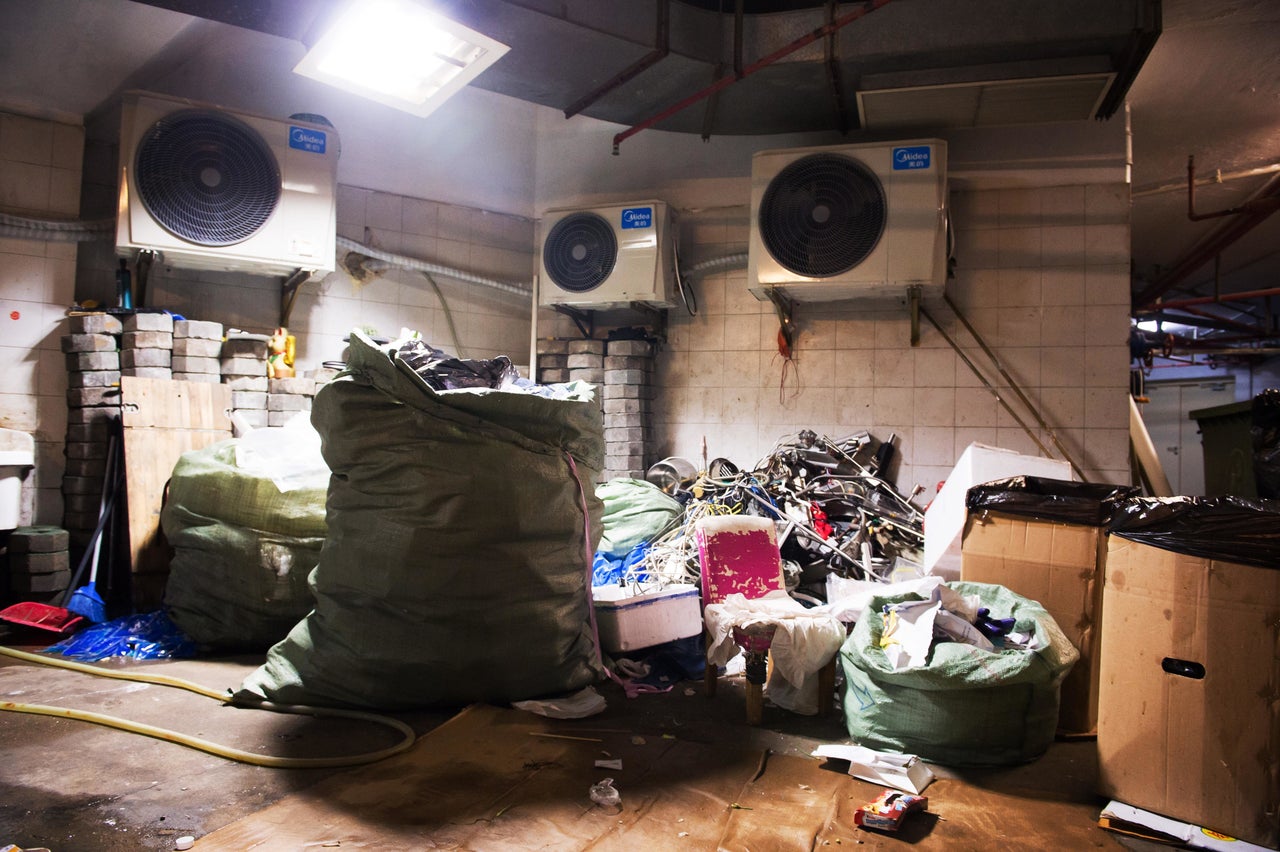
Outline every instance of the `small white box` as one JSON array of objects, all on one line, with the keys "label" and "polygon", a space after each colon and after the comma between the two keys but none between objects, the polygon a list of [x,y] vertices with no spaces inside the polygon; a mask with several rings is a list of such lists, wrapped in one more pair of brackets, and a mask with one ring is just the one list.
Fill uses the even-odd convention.
[{"label": "small white box", "polygon": [[697,635],[702,632],[703,624],[698,588],[690,584],[674,584],[659,590],[636,593],[635,588],[612,585],[593,587],[592,591],[601,646],[608,652],[630,651]]},{"label": "small white box", "polygon": [[1036,476],[1064,480],[1074,480],[1070,462],[1022,454],[1006,449],[973,443],[963,452],[945,483],[926,510],[924,520],[924,571],[951,580],[959,579],[961,570],[961,541],[967,515],[966,502],[967,489],[979,484],[1019,475]]}]

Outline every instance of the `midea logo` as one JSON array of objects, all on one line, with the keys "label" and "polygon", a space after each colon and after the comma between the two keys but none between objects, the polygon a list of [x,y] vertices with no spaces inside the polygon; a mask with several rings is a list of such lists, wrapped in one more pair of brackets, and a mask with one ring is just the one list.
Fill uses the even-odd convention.
[{"label": "midea logo", "polygon": [[308,145],[321,146],[325,144],[325,138],[324,134],[311,131],[298,127],[291,127],[291,138],[294,142]]},{"label": "midea logo", "polygon": [[647,209],[628,209],[623,212],[623,219],[624,223],[632,224],[647,223],[651,217],[651,211]]},{"label": "midea logo", "polygon": [[895,160],[900,163],[906,163],[924,161],[929,160],[929,153],[928,149],[922,148],[901,148],[895,150]]}]

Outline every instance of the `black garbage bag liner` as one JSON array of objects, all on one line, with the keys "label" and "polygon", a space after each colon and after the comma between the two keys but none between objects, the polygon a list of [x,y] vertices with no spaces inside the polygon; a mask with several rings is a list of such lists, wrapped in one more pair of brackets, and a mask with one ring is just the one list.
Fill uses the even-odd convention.
[{"label": "black garbage bag liner", "polygon": [[1141,492],[1137,487],[1072,481],[1032,476],[1017,476],[980,484],[970,488],[966,495],[966,507],[971,511],[991,510],[1022,517],[1090,526],[1106,526],[1115,507],[1123,501],[1140,496]]},{"label": "black garbage bag liner", "polygon": [[1180,497],[1160,498],[1138,498],[1119,504],[1112,515],[1109,533],[1128,540],[1183,554],[1266,568],[1280,569],[1280,501],[1252,501],[1232,495],[1209,498]]},{"label": "black garbage bag liner", "polygon": [[1255,481],[1259,498],[1280,498],[1280,389],[1272,388],[1265,390],[1253,398],[1251,414],[1251,432]]}]

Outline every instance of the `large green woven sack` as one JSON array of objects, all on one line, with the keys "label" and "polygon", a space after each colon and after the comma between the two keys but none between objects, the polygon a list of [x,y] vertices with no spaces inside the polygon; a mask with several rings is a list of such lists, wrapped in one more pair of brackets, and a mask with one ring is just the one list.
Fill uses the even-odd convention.
[{"label": "large green woven sack", "polygon": [[591,385],[579,385],[569,400],[485,388],[434,392],[394,351],[353,333],[346,371],[316,394],[312,414],[332,476],[328,496],[328,537],[312,579],[316,608],[269,652],[267,662],[245,680],[240,694],[279,702],[389,709],[421,708],[483,701],[506,702],[579,689],[601,676],[589,620],[587,585],[591,555],[600,536],[600,504],[591,485],[604,459],[601,415]]},{"label": "large green woven sack", "polygon": [[161,518],[163,532],[174,550],[164,601],[174,622],[195,642],[220,649],[263,651],[279,640],[312,608],[313,599],[307,583],[308,575],[317,564],[326,532],[324,487],[304,487],[283,494],[268,475],[240,468],[236,461],[237,438],[183,454],[174,468]]},{"label": "large green woven sack", "polygon": [[603,534],[598,546],[600,552],[621,557],[626,555],[642,542],[652,540],[675,518],[684,512],[681,504],[656,486],[646,481],[623,477],[613,479],[597,487],[596,491],[603,503]]},{"label": "large green woven sack", "polygon": [[1049,613],[1038,603],[994,584],[957,582],[946,584],[962,595],[976,595],[994,618],[1015,617],[1017,631],[1035,634],[1041,646],[1037,651],[1008,650],[988,651],[958,642],[935,642],[925,666],[894,671],[879,643],[883,629],[882,606],[921,598],[916,595],[874,598],[839,652],[846,683],[844,705],[848,733],[855,742],[877,750],[915,754],[931,762],[959,766],[993,766],[1023,763],[1042,755],[1054,738],[1058,716],[1060,685],[1079,655]]}]

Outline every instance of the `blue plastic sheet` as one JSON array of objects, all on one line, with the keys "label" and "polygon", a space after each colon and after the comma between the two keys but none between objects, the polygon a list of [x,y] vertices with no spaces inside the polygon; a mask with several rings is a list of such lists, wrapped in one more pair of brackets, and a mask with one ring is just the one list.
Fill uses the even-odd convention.
[{"label": "blue plastic sheet", "polygon": [[625,575],[641,583],[649,579],[648,572],[628,573],[632,567],[642,562],[650,547],[650,542],[642,542],[622,557],[614,557],[602,551],[597,551],[593,561],[593,586],[618,585]]},{"label": "blue plastic sheet", "polygon": [[86,662],[93,662],[114,657],[123,657],[135,660],[148,660],[196,657],[198,646],[187,638],[171,620],[163,609],[149,613],[130,615],[87,628],[44,650],[50,653],[58,653],[70,658]]}]

